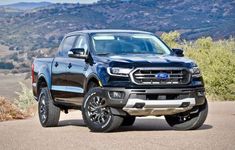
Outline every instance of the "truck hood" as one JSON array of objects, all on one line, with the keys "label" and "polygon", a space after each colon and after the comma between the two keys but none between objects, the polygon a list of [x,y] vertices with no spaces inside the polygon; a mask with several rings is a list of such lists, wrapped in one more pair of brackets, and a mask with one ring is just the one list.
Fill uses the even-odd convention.
[{"label": "truck hood", "polygon": [[183,57],[179,57],[171,55],[164,55],[144,54],[127,54],[125,55],[113,55],[102,57],[98,57],[99,61],[100,62],[107,63],[109,67],[124,67],[128,68],[143,67],[183,67],[190,68],[196,64],[191,60]]}]

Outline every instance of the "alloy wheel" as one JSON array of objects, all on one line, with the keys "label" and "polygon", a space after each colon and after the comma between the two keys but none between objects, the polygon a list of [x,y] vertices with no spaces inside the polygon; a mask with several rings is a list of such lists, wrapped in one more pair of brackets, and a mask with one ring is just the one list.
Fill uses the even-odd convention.
[{"label": "alloy wheel", "polygon": [[107,124],[111,118],[110,108],[106,106],[106,102],[104,98],[97,96],[94,97],[89,101],[88,106],[88,113],[87,111],[90,120],[94,123],[100,126],[103,126]]},{"label": "alloy wheel", "polygon": [[47,116],[46,101],[46,96],[44,95],[42,95],[40,101],[40,105],[39,112],[41,120],[44,124],[45,120],[46,122]]}]

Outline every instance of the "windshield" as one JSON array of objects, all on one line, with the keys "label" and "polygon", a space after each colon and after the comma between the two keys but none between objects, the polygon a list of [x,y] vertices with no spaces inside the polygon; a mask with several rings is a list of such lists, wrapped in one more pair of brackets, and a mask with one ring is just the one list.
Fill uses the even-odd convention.
[{"label": "windshield", "polygon": [[114,55],[123,54],[150,54],[167,55],[171,54],[171,52],[167,46],[160,40],[156,37],[152,35],[148,34],[141,34],[121,33],[114,33],[110,34],[110,33],[106,34],[104,33],[100,33],[98,34],[94,34],[92,37],[92,41],[95,52],[98,56],[99,55],[116,54]]}]

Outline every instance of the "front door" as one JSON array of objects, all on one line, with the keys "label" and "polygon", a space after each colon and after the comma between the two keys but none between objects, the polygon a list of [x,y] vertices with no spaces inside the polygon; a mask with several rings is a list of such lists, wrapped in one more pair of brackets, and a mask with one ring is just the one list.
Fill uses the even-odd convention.
[{"label": "front door", "polygon": [[[68,58],[68,66],[66,74],[67,84],[67,88],[69,92],[69,98],[68,100],[72,103],[76,104],[77,105],[81,105],[82,103],[84,90],[84,85],[86,77],[85,78],[85,73],[87,69],[88,65],[85,60],[86,59],[72,58]],[[74,48],[81,48],[85,49],[86,54],[88,50],[88,46],[86,36],[82,35],[80,35],[77,39],[75,43]]]},{"label": "front door", "polygon": [[70,36],[65,38],[59,48],[58,54],[57,55],[54,59],[52,65],[52,82],[51,93],[55,101],[59,101],[63,102],[67,101],[65,99],[68,97],[67,82],[66,74],[68,70],[68,64],[69,66],[68,59],[68,52],[74,45],[76,38],[76,36]]}]

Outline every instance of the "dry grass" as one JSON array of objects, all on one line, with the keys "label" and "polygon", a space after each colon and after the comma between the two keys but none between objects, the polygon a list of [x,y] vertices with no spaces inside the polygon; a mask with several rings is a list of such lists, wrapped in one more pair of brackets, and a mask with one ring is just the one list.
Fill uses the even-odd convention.
[{"label": "dry grass", "polygon": [[[34,116],[37,110],[37,106],[34,99],[32,95],[32,91],[30,87],[30,80],[24,80],[25,74],[19,74],[15,75],[9,74],[5,75],[0,73],[0,80],[1,78],[0,87],[0,122],[3,121],[18,119],[22,119]],[[19,82],[23,82],[20,85]]]},{"label": "dry grass", "polygon": [[33,94],[32,89],[27,87],[24,83],[20,82],[19,83],[21,86],[21,92],[17,92],[15,93],[19,96],[17,97],[19,98],[15,99],[15,103],[18,108],[23,112],[29,116],[34,116],[37,109],[35,101]]},{"label": "dry grass", "polygon": [[23,119],[27,117],[27,115],[22,112],[19,108],[8,100],[7,101],[4,97],[0,97],[0,122],[3,121],[18,119]]},{"label": "dry grass", "polygon": [[11,73],[6,74],[0,73],[0,80],[1,78],[0,87],[0,96],[4,97],[8,100],[13,101],[18,98],[18,94],[17,96],[16,92],[20,92],[22,89],[19,83],[20,82],[24,83],[29,88],[31,88],[31,80],[29,79],[25,80],[26,73],[14,74],[9,74]]}]

